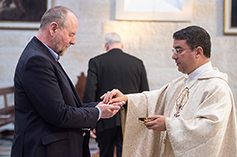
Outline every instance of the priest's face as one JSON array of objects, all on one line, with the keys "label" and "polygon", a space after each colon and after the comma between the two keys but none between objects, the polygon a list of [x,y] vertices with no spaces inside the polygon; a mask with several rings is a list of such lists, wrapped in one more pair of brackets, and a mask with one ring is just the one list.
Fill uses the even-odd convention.
[{"label": "priest's face", "polygon": [[186,43],[186,40],[175,40],[174,38],[173,47],[173,52],[172,59],[174,59],[179,71],[185,74],[188,74],[195,70],[197,66],[197,61],[195,53],[195,49],[193,52]]}]

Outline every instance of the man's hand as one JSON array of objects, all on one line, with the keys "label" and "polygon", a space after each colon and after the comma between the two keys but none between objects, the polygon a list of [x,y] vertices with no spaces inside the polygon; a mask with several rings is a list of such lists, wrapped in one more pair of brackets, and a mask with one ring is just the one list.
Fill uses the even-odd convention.
[{"label": "man's hand", "polygon": [[123,101],[126,102],[128,101],[128,97],[126,96],[121,92],[117,89],[114,89],[110,92],[108,92],[101,96],[101,99],[103,99],[103,102],[106,103],[114,103]]},{"label": "man's hand", "polygon": [[120,101],[120,102],[110,104],[106,104],[102,102],[98,103],[99,104],[95,105],[101,109],[101,117],[99,118],[110,118],[114,116],[120,109],[121,106],[125,104],[125,102],[124,101]]},{"label": "man's hand", "polygon": [[166,117],[161,115],[157,115],[153,116],[149,116],[149,118],[155,119],[154,120],[147,122],[144,123],[144,124],[148,129],[152,129],[158,131],[165,131],[166,129],[165,121]]},{"label": "man's hand", "polygon": [[96,130],[94,129],[92,130],[90,130],[90,137],[95,138],[96,138]]}]

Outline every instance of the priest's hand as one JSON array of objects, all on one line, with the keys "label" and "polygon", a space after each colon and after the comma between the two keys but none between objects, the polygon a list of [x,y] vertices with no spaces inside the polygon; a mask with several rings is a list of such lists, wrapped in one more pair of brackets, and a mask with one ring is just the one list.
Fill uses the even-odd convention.
[{"label": "priest's hand", "polygon": [[108,92],[101,96],[101,99],[103,99],[103,102],[106,103],[112,103],[119,102],[123,101],[126,102],[128,101],[128,97],[121,92],[117,89],[114,89],[110,92]]},{"label": "priest's hand", "polygon": [[161,115],[153,115],[155,116],[150,116],[148,117],[153,119],[154,120],[147,122],[145,122],[144,125],[149,129],[155,130],[158,131],[164,131],[166,130],[166,126],[165,123],[166,117]]},{"label": "priest's hand", "polygon": [[125,104],[125,102],[123,101],[118,102],[114,103],[106,104],[102,102],[98,103],[99,104],[95,105],[101,109],[101,117],[99,118],[110,118],[114,116],[120,109],[121,106]]}]

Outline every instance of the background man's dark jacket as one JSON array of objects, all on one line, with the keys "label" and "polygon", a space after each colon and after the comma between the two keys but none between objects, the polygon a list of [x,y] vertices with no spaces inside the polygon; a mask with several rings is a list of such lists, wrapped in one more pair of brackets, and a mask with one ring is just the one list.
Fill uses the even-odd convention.
[{"label": "background man's dark jacket", "polygon": [[[139,59],[126,53],[119,49],[113,49],[108,52],[90,59],[86,85],[83,98],[83,102],[99,101],[101,96],[105,93],[115,88],[120,90],[125,94],[132,93],[136,93],[149,90],[146,72],[143,62]],[[100,119],[96,127],[96,132],[98,133],[106,129],[121,125],[120,118],[120,111],[115,116],[109,119]]]}]

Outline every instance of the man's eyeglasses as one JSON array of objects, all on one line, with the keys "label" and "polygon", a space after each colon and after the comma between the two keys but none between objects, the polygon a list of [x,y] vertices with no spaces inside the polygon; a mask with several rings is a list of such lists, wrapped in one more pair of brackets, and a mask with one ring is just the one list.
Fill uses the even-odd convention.
[{"label": "man's eyeglasses", "polygon": [[179,54],[180,54],[185,50],[182,50],[178,48],[177,49],[173,48],[172,49],[172,53]]}]

